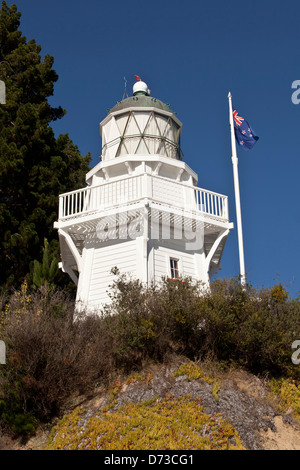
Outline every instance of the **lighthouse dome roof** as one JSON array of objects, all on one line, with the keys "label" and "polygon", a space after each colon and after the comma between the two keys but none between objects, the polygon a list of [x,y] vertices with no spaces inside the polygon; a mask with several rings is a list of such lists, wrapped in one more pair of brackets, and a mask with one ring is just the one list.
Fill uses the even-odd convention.
[{"label": "lighthouse dome roof", "polygon": [[170,112],[173,112],[168,105],[164,103],[160,100],[156,98],[141,94],[137,96],[132,96],[122,100],[115,105],[109,112],[114,112],[127,109],[127,108],[136,107],[140,108],[151,107]]}]

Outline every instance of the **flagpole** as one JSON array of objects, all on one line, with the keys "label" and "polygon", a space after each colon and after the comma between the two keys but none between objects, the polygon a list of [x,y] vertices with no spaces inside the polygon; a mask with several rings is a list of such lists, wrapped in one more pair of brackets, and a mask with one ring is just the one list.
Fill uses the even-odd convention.
[{"label": "flagpole", "polygon": [[238,165],[238,161],[236,147],[233,118],[232,100],[232,96],[230,91],[228,95],[229,103],[229,109],[230,121],[231,135],[232,157],[234,184],[235,193],[236,211],[237,224],[238,236],[239,258],[240,264],[240,272],[241,284],[244,286],[246,282],[245,270],[244,253],[243,242],[242,225],[241,210],[240,195],[239,186]]}]

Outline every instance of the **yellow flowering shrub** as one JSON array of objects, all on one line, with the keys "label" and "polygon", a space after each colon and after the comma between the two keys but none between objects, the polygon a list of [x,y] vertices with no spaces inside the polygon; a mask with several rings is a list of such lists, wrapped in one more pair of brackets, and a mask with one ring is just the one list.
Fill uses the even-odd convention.
[{"label": "yellow flowering shrub", "polygon": [[300,422],[300,384],[295,381],[296,380],[283,378],[282,379],[276,380],[274,379],[270,381],[270,388],[272,393],[276,395],[279,400],[279,407],[282,412],[286,412],[290,409],[292,409],[297,420]]},{"label": "yellow flowering shrub", "polygon": [[197,380],[199,379],[204,381],[210,385],[212,385],[212,394],[216,401],[219,400],[218,396],[218,392],[220,388],[220,384],[217,378],[213,378],[205,374],[201,368],[197,364],[192,362],[182,364],[174,374],[175,377],[180,377],[178,376],[186,375],[189,380]]},{"label": "yellow flowering shrub", "polygon": [[96,416],[85,418],[83,409],[77,408],[70,414],[64,417],[53,429],[46,450],[183,450],[224,450],[229,449],[244,450],[237,431],[219,415],[210,416],[203,412],[200,400],[194,399],[188,396],[176,398],[171,396],[161,400],[156,399],[138,404],[131,403],[123,406],[116,410],[100,410]]}]

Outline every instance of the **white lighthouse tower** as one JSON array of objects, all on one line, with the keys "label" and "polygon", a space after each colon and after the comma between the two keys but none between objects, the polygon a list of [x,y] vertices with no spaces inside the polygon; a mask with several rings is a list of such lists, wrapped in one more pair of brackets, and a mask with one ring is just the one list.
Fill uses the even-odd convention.
[{"label": "white lighthouse tower", "polygon": [[233,225],[229,221],[227,196],[199,188],[197,174],[181,159],[180,138],[182,125],[170,108],[157,98],[151,97],[147,84],[138,78],[133,87],[133,95],[117,103],[100,124],[102,140],[102,160],[86,174],[86,188],[59,195],[59,217],[54,226],[58,229],[61,251],[61,268],[68,273],[77,285],[77,303],[91,312],[109,301],[108,291],[113,279],[112,268],[117,267],[121,273],[127,273],[147,284],[160,282],[163,276],[173,279],[188,276],[207,285],[213,272],[218,269],[226,239]]}]

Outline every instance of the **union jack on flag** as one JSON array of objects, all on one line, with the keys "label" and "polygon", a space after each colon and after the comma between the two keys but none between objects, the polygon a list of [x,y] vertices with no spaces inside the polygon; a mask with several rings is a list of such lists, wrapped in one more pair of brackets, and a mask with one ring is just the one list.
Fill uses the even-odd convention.
[{"label": "union jack on flag", "polygon": [[234,128],[236,140],[238,144],[244,148],[244,150],[248,150],[252,149],[252,148],[259,138],[254,132],[253,130],[245,119],[239,115],[237,110],[234,110],[233,113]]}]

